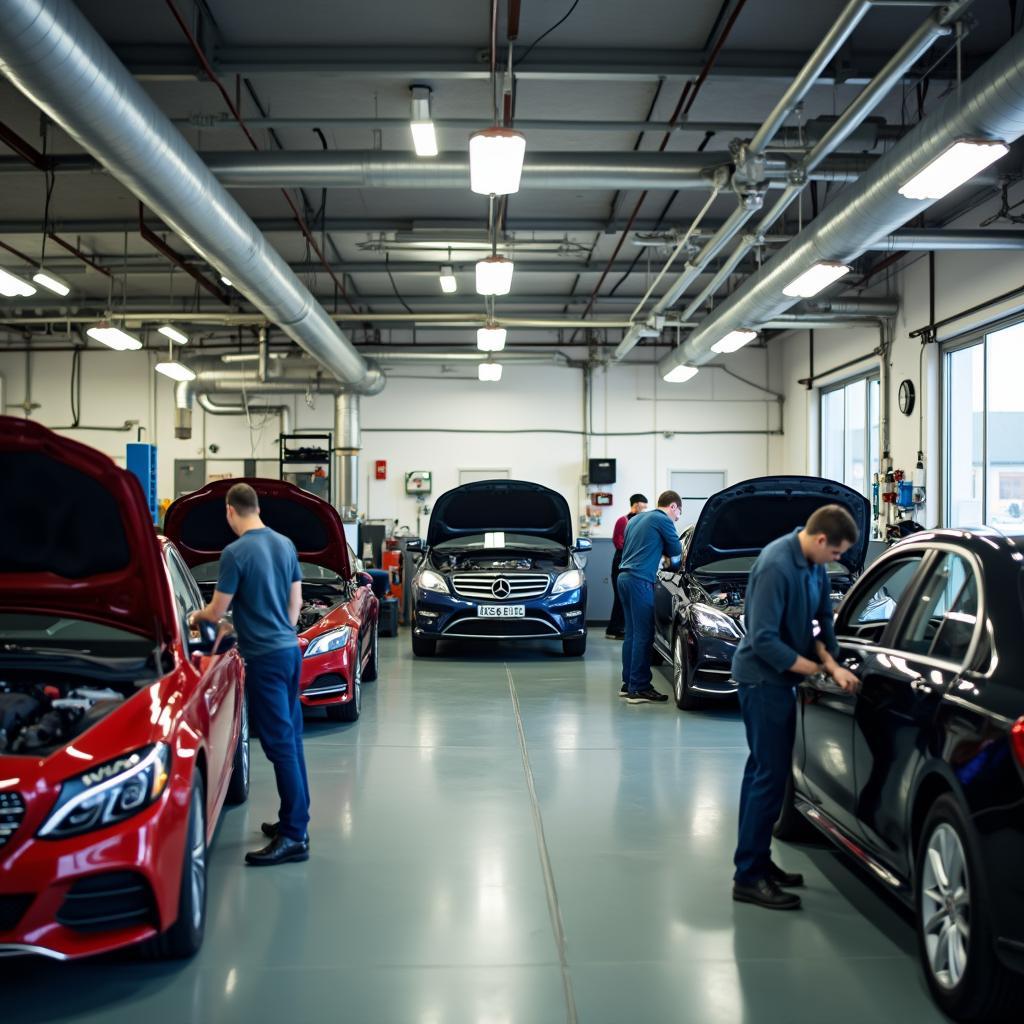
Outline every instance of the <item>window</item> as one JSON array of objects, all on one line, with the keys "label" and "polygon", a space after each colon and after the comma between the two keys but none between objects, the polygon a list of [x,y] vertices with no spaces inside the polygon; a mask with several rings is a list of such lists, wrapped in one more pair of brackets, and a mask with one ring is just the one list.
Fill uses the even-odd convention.
[{"label": "window", "polygon": [[978,622],[978,591],[974,572],[962,556],[947,551],[941,558],[926,583],[914,612],[897,646],[909,653],[922,654],[952,662],[962,662],[966,656]]},{"label": "window", "polygon": [[945,524],[956,527],[984,524],[1024,528],[1024,390],[1019,386],[1024,369],[1024,324],[1016,324],[947,350],[944,357],[945,399]]},{"label": "window", "polygon": [[693,471],[671,470],[668,485],[682,497],[682,505],[681,514],[677,526],[681,528],[695,525],[707,500],[712,496],[726,487],[726,473],[721,471]]},{"label": "window", "polygon": [[879,378],[869,377],[848,382],[823,392],[821,400],[821,476],[842,482],[870,498],[873,475],[879,471]]},{"label": "window", "polygon": [[854,636],[879,642],[895,610],[899,601],[915,576],[924,556],[923,552],[886,566],[866,580],[866,587],[859,598],[847,609],[842,612],[837,630],[843,636]]}]

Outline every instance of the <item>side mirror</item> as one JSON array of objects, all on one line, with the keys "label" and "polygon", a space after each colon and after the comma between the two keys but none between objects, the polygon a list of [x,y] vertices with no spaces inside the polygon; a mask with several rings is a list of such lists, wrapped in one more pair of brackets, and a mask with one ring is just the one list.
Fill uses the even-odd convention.
[{"label": "side mirror", "polygon": [[355,573],[356,584],[361,587],[368,586],[372,587],[374,581],[372,576],[367,571],[359,571]]},{"label": "side mirror", "polygon": [[419,538],[411,538],[405,542],[405,550],[412,552],[423,552],[423,541]]},{"label": "side mirror", "polygon": [[385,598],[390,594],[391,583],[389,571],[377,569],[372,569],[363,574],[369,577],[370,583],[374,594],[379,598]]},{"label": "side mirror", "polygon": [[221,634],[218,626],[207,620],[199,620],[197,626],[200,640],[193,642],[189,645],[191,651],[209,655],[217,655],[226,653],[237,646],[237,636],[233,629]]},{"label": "side mirror", "polygon": [[587,538],[578,538],[573,548],[574,551],[581,552],[588,552],[592,550],[593,546],[592,541]]}]

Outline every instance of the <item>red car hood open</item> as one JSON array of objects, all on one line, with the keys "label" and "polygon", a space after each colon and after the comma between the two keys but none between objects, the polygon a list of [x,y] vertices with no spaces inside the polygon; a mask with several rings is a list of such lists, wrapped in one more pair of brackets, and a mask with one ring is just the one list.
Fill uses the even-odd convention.
[{"label": "red car hood open", "polygon": [[262,521],[270,528],[292,540],[296,548],[299,560],[326,568],[347,579],[351,576],[347,545],[341,520],[336,510],[330,504],[292,484],[272,479],[244,478],[217,481],[175,500],[167,510],[164,523],[164,534],[174,542],[190,567],[217,560],[223,548],[236,539],[226,521],[225,504],[227,491],[236,483],[248,483],[258,494]]},{"label": "red car hood open", "polygon": [[3,494],[0,504],[0,609],[55,614],[110,624],[152,637],[158,643],[168,642],[175,634],[176,615],[162,562],[158,541],[142,489],[136,478],[99,451],[57,434],[32,421],[0,416],[0,478]]}]

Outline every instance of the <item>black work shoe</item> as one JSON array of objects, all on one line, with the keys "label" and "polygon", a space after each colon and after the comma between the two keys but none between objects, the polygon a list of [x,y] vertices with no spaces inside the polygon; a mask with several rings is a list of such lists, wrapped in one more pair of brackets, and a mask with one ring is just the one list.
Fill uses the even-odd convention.
[{"label": "black work shoe", "polygon": [[733,897],[734,901],[754,904],[768,909],[783,910],[793,910],[801,908],[801,901],[799,897],[791,893],[783,892],[775,882],[767,878],[763,878],[754,883],[747,885],[734,882],[733,891]]},{"label": "black work shoe", "polygon": [[768,878],[778,886],[791,888],[804,886],[804,878],[802,874],[786,872],[773,862],[769,862]]},{"label": "black work shoe", "polygon": [[[279,829],[279,822],[265,822],[261,824],[261,830],[264,835],[272,839],[278,835]],[[305,839],[306,843],[309,844],[309,835],[307,831]]]},{"label": "black work shoe", "polygon": [[624,633],[605,632],[605,638],[612,640],[624,640]]},{"label": "black work shoe", "polygon": [[628,696],[629,692],[628,688],[628,684],[623,683],[620,689],[619,693],[619,697],[624,698]]},{"label": "black work shoe", "polygon": [[245,854],[246,863],[255,866],[267,866],[291,862],[309,860],[309,843],[304,840],[300,841],[291,839],[282,835],[278,835],[263,849]]},{"label": "black work shoe", "polygon": [[627,703],[633,704],[650,703],[658,703],[667,702],[668,696],[659,692],[652,687],[648,687],[640,691],[627,693],[626,698]]}]

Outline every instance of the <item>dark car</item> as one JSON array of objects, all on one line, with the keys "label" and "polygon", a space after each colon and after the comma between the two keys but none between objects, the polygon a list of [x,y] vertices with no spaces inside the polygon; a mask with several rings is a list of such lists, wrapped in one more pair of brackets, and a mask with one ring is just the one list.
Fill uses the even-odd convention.
[{"label": "dark car", "polygon": [[586,584],[579,552],[590,550],[590,541],[582,539],[573,544],[573,520],[566,500],[555,491],[535,483],[505,479],[471,482],[440,495],[432,510],[425,546],[414,540],[407,549],[424,553],[413,582],[412,650],[417,656],[433,655],[439,639],[514,640],[540,638],[561,639],[565,655],[581,656],[586,648]]},{"label": "dark car", "polygon": [[864,495],[843,484],[817,477],[773,476],[747,480],[718,492],[707,501],[695,525],[682,535],[683,557],[680,571],[661,571],[655,593],[656,616],[654,649],[671,664],[675,702],[680,709],[691,710],[705,701],[731,697],[737,690],[731,675],[732,656],[745,631],[744,604],[750,569],[764,545],[804,524],[817,507],[832,503],[841,505],[853,515],[861,536],[839,561],[828,566],[834,604],[841,599],[863,567],[868,543],[870,506]]},{"label": "dark car", "polygon": [[1024,539],[985,530],[920,533],[888,550],[850,590],[835,620],[842,662],[860,678],[860,692],[846,695],[824,676],[801,683],[793,771],[793,798],[776,827],[779,836],[793,836],[802,814],[837,845],[857,858],[876,878],[914,908],[921,957],[930,988],[944,1012],[961,1021],[1019,1020],[1024,987],[1024,672],[1020,637],[1024,636]]}]

